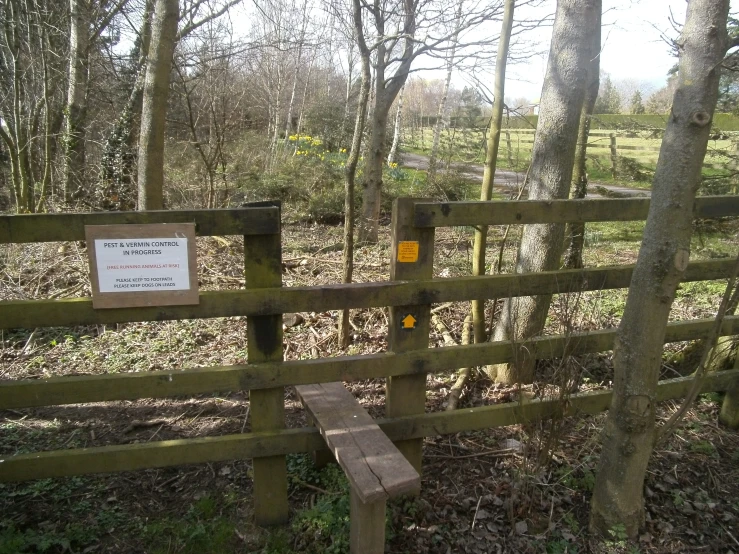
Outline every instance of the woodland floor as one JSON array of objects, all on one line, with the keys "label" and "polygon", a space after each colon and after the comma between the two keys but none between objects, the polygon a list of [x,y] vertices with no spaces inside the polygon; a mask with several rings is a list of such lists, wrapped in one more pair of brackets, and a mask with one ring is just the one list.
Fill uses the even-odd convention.
[{"label": "woodland floor", "polygon": [[[717,425],[718,394],[702,395],[676,433],[656,449],[646,478],[647,525],[637,544],[627,543],[618,528],[606,540],[587,537],[588,504],[596,470],[603,415],[430,438],[425,441],[422,494],[418,498],[397,500],[389,506],[388,553],[588,552],[739,552],[739,435]],[[289,457],[291,524],[278,530],[264,530],[253,526],[250,460],[0,485],[0,553],[47,552],[145,552],[150,553],[289,552],[344,553],[348,536],[346,482],[335,467],[315,472],[305,455]],[[245,317],[76,328],[5,331],[0,338],[0,379],[9,379],[236,364],[246,362]],[[239,433],[250,430],[248,395],[241,390],[218,395],[0,411],[0,455],[37,451]],[[0,250],[0,300],[90,295],[86,256],[82,243],[8,246]],[[302,314],[303,322],[285,329],[285,359],[377,352],[386,349],[387,318],[384,310],[354,310],[354,342],[346,352],[337,349],[334,312]],[[283,231],[284,286],[317,285],[341,281],[341,228],[288,224]],[[547,327],[554,334],[569,326],[585,331],[617,325],[626,291],[599,291],[555,298]],[[199,277],[202,290],[240,287],[243,249],[237,237],[199,239]],[[589,225],[587,266],[634,263],[643,223]],[[608,387],[613,376],[609,352],[540,364],[542,382],[569,383],[582,391]],[[435,272],[438,278],[467,275],[471,257],[470,230],[451,229],[437,232]],[[673,310],[673,320],[713,316],[724,287],[721,282],[683,284]],[[692,251],[695,259],[736,255],[737,228],[720,225],[697,234]],[[358,249],[356,281],[387,280],[389,238],[385,233],[379,246]],[[478,375],[462,397],[462,407],[510,401],[516,394]],[[374,417],[383,416],[384,382],[378,379],[350,384],[351,390]],[[427,411],[443,410],[455,374],[437,374],[428,377]],[[437,313],[459,343],[466,304],[445,305]],[[663,378],[678,377],[688,345],[668,345]],[[291,428],[306,425],[303,411],[289,388],[286,392],[287,423]],[[671,401],[660,405],[658,419],[663,422],[679,405]],[[516,237],[505,249],[504,271],[511,265]],[[430,347],[444,347],[443,336],[432,328]],[[490,248],[489,261],[497,258],[497,246]],[[546,386],[533,389],[545,396]]]}]

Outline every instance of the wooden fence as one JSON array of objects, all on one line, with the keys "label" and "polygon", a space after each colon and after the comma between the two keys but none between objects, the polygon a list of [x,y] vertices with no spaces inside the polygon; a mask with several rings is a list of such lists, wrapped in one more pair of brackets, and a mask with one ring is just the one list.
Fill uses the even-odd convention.
[{"label": "wooden fence", "polygon": [[[247,316],[248,364],[191,369],[0,381],[0,409],[191,395],[249,389],[252,426],[250,433],[0,456],[0,482],[164,467],[253,457],[255,508],[258,524],[284,522],[288,515],[285,455],[325,449],[318,431],[312,427],[284,429],[284,386],[387,377],[386,417],[379,425],[420,470],[422,437],[502,426],[562,414],[597,413],[609,408],[611,391],[574,394],[566,406],[547,400],[484,406],[450,412],[425,413],[425,374],[513,361],[517,348],[525,347],[538,359],[611,350],[616,330],[608,329],[565,336],[544,336],[520,343],[500,342],[428,349],[430,309],[432,303],[629,287],[632,266],[553,271],[535,274],[432,279],[435,227],[513,224],[643,220],[648,213],[649,199],[634,199],[445,203],[400,199],[393,209],[391,281],[310,287],[281,288],[280,208],[268,205],[229,210],[163,212],[0,216],[0,243],[21,243],[84,239],[85,224],[195,222],[198,235],[244,235],[246,289],[200,293],[200,305],[94,310],[90,298],[8,301],[0,302],[0,329],[240,316]],[[390,307],[389,351],[377,354],[282,362],[282,313],[370,307]],[[694,210],[695,218],[717,218],[739,215],[739,196],[697,198]],[[722,259],[690,263],[684,280],[693,281],[727,278],[733,261]],[[713,320],[693,320],[669,324],[665,341],[684,341],[707,336]],[[686,393],[692,382],[690,378],[661,381],[657,399],[676,398]],[[704,378],[702,391],[725,391],[739,375],[736,369]],[[724,320],[721,335],[739,334],[739,316],[730,316]],[[417,320],[414,330],[401,330],[401,320],[410,313]]]},{"label": "wooden fence", "polygon": [[[660,146],[643,146],[624,144],[624,140],[637,137],[612,132],[593,131],[589,132],[588,152],[597,156],[608,156],[610,160],[611,172],[614,178],[618,178],[618,157],[648,159],[651,164],[655,164],[660,152]],[[509,159],[512,157],[517,145],[526,145],[529,149],[534,144],[535,129],[504,129],[501,136],[505,142]],[[720,164],[717,160],[711,161],[709,160],[703,163],[703,168],[722,170],[730,169],[728,162]],[[732,144],[732,150],[736,151],[737,147],[736,138],[734,138]],[[606,154],[597,151],[609,150]],[[711,158],[710,150],[706,157]]]}]

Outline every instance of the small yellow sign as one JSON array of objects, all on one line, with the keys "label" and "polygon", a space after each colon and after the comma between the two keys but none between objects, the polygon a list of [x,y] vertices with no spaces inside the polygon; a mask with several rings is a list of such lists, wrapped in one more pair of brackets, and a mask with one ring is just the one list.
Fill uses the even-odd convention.
[{"label": "small yellow sign", "polygon": [[406,330],[411,330],[415,329],[417,321],[413,315],[409,313],[404,316],[401,320],[401,329]]},{"label": "small yellow sign", "polygon": [[400,241],[398,244],[398,250],[397,261],[405,263],[413,263],[418,261],[419,245],[419,241]]}]

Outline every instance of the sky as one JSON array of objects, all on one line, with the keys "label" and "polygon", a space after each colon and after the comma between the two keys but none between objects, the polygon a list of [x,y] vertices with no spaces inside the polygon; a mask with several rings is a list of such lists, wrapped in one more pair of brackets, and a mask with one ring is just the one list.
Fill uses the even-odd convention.
[{"label": "sky", "polygon": [[[685,16],[686,0],[604,0],[604,8],[602,38],[601,70],[609,74],[613,80],[635,80],[644,88],[655,90],[666,84],[666,73],[677,61],[670,53],[668,45],[660,38],[661,31],[674,38],[677,34],[670,23],[671,13],[676,22],[683,23]],[[546,53],[533,59],[529,63],[512,66],[507,75],[506,97],[523,97],[538,101],[546,68]],[[537,37],[546,45],[551,37],[551,27]],[[555,6],[553,1],[548,8],[552,12]]]},{"label": "sky", "polygon": [[[669,47],[662,38],[662,33],[671,38],[677,38],[678,32],[671,23],[671,18],[680,25],[684,22],[687,0],[603,0],[603,15],[601,71],[609,74],[614,82],[632,81],[625,89],[631,90],[640,89],[645,99],[653,92],[666,84],[667,73],[678,60],[671,55]],[[542,53],[532,57],[525,63],[509,64],[506,81],[506,98],[523,98],[535,102],[539,100],[546,68],[547,51],[551,37],[551,26],[538,29],[528,37],[537,42],[537,50]],[[542,6],[516,12],[517,17],[538,17],[555,12],[556,0],[545,0]],[[255,0],[247,1],[235,17],[236,27],[243,32],[247,29],[248,14]],[[473,81],[463,73],[457,72],[453,78],[453,86],[460,89],[467,85],[474,85]],[[445,71],[440,70],[418,72],[417,76],[429,79],[444,79]],[[419,58],[415,66],[429,67],[427,59]],[[480,75],[484,81],[492,85],[493,75]],[[734,6],[739,5],[739,0],[734,0]]]}]

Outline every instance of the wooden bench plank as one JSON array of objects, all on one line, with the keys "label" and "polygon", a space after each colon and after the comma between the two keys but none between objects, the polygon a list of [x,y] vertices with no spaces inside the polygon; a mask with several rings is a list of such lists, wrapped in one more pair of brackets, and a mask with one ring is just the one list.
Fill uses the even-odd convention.
[{"label": "wooden bench plank", "polygon": [[344,470],[359,499],[365,504],[416,491],[420,488],[420,476],[348,390],[339,382],[297,386],[296,390],[339,464]]}]

